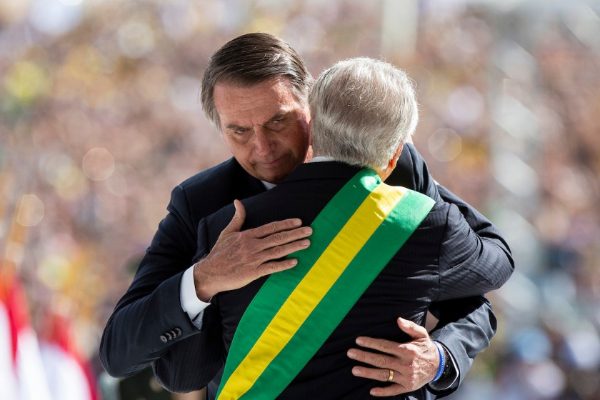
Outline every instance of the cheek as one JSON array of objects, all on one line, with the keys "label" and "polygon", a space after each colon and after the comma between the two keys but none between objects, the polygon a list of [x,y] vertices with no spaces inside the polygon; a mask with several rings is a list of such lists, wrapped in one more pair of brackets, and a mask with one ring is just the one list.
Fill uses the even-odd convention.
[{"label": "cheek", "polygon": [[289,131],[286,136],[285,141],[285,145],[291,152],[296,153],[301,153],[306,151],[308,144],[308,136],[304,130],[298,126],[294,129]]},{"label": "cheek", "polygon": [[241,163],[245,163],[248,156],[247,146],[238,143],[234,140],[230,138],[225,137],[225,142],[231,154]]},{"label": "cheek", "polygon": [[308,135],[298,133],[295,139],[294,144],[294,149],[296,153],[302,153],[301,155],[306,152],[308,147],[309,143]]}]

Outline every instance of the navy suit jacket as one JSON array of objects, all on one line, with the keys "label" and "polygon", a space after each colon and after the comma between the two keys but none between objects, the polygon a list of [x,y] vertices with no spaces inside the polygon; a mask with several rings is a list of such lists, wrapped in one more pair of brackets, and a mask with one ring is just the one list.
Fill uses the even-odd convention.
[{"label": "navy suit jacket", "polygon": [[[212,327],[198,332],[181,308],[179,292],[182,273],[191,265],[196,249],[198,225],[200,220],[236,199],[243,199],[265,191],[262,183],[246,173],[233,158],[225,162],[191,177],[173,190],[168,214],[161,223],[129,289],[119,301],[107,323],[100,345],[100,358],[106,370],[113,376],[128,376],[152,364],[157,376],[168,389],[175,391],[189,391],[203,387],[213,378],[222,365],[225,357],[222,336],[215,313],[205,312],[205,327]],[[458,363],[461,380],[466,375],[476,354],[486,348],[496,329],[496,322],[489,303],[482,296],[437,302],[431,308],[443,325],[432,333],[432,337],[445,345]],[[396,169],[387,182],[418,190],[437,200],[442,199],[456,204],[468,223],[483,241],[492,243],[499,248],[503,271],[499,279],[512,272],[512,261],[508,247],[496,230],[484,217],[453,194],[433,182],[421,157],[412,145],[406,145]],[[485,275],[492,280],[496,279],[489,270]],[[167,342],[161,340],[166,332],[170,333]],[[451,389],[440,394],[449,394]]]},{"label": "navy suit jacket", "polygon": [[[431,302],[482,294],[500,287],[508,278],[509,264],[499,246],[483,242],[471,229],[455,205],[438,202],[418,228],[373,282],[319,350],[281,395],[280,398],[302,400],[306,398],[333,399],[368,399],[370,389],[381,385],[370,380],[354,377],[350,370],[357,363],[346,356],[347,349],[355,346],[354,341],[357,336],[368,336],[397,341],[411,340],[398,329],[395,319],[399,316],[423,325]],[[247,216],[243,229],[256,227],[270,222],[295,217],[301,218],[304,224],[310,224],[327,203],[360,169],[339,162],[318,162],[301,165],[275,188],[244,200]],[[207,312],[214,314],[212,324],[216,324],[222,332],[223,348],[227,353],[242,315],[266,279],[265,276],[240,289],[220,293],[214,297]],[[234,214],[233,206],[229,205],[201,221],[198,230],[198,259],[208,253]],[[413,393],[416,398],[424,398],[418,393]]]}]

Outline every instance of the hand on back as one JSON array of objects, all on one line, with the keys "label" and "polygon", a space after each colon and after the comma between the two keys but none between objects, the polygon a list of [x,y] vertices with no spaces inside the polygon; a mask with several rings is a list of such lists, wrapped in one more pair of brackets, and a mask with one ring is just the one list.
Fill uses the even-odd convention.
[{"label": "hand on back", "polygon": [[306,238],[312,234],[311,227],[301,226],[302,221],[298,219],[287,219],[266,224],[259,227],[241,231],[245,218],[245,208],[239,200],[234,200],[234,206],[236,211],[230,222],[221,233],[211,252],[194,266],[194,278],[197,296],[200,300],[207,301],[216,294],[223,291],[238,289],[263,276],[292,268],[297,264],[297,260],[292,258],[281,259],[295,252],[309,247],[310,241]]}]

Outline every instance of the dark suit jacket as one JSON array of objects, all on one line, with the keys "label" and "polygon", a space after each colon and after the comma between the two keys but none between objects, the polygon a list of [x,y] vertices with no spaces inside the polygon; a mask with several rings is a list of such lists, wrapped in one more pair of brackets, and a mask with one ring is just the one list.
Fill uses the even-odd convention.
[{"label": "dark suit jacket", "polygon": [[[106,326],[100,345],[100,357],[105,368],[112,376],[129,376],[152,363],[158,377],[167,388],[176,391],[188,391],[205,386],[222,364],[224,357],[220,331],[216,329],[197,330],[182,309],[179,298],[181,275],[191,264],[196,249],[197,229],[200,220],[236,199],[242,199],[265,191],[262,183],[246,173],[233,158],[223,163],[193,176],[175,188],[168,209],[169,213],[161,223],[129,289],[118,303]],[[496,322],[489,303],[482,297],[434,303],[435,314],[448,324],[431,333],[433,338],[443,343],[453,355],[459,367],[461,380],[466,375],[476,354],[486,348],[496,329]],[[407,145],[389,182],[416,189],[435,199],[443,198],[458,205],[465,218],[482,239],[497,244],[503,251],[505,260],[512,261],[508,247],[491,224],[478,213],[453,194],[434,184],[428,173],[426,165],[413,146]],[[216,326],[209,320],[215,316],[208,312],[205,316],[205,326]],[[160,338],[167,332],[171,332],[170,339],[164,344]],[[504,271],[504,275],[512,273],[512,267]]]},{"label": "dark suit jacket", "polygon": [[[346,356],[346,351],[353,346],[356,336],[368,336],[397,341],[411,340],[408,336],[400,333],[395,318],[399,316],[424,325],[426,312],[433,301],[483,294],[500,286],[509,277],[501,271],[510,267],[501,263],[502,252],[498,247],[484,244],[472,230],[454,205],[438,202],[418,228],[369,287],[316,354],[281,395],[281,399],[361,399],[368,398],[370,389],[378,385],[372,381],[351,375],[351,367],[357,363]],[[304,224],[310,224],[325,205],[360,169],[339,162],[320,162],[301,165],[277,187],[243,201],[247,214],[244,228],[253,228],[269,222],[295,217],[301,218]],[[240,289],[220,293],[214,297],[209,311],[214,314],[222,330],[224,348],[227,352],[244,311],[266,279],[261,278]],[[198,257],[202,257],[210,251],[222,230],[230,221],[235,211],[230,205],[201,221],[198,230]]]}]

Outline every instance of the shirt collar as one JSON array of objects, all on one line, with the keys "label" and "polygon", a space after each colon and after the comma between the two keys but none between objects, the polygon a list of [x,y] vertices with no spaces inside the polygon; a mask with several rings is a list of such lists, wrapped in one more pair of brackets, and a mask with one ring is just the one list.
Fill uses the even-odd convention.
[{"label": "shirt collar", "polygon": [[277,185],[263,180],[261,180],[262,183],[266,189],[267,190],[269,190],[276,186]]},{"label": "shirt collar", "polygon": [[[319,162],[325,162],[334,161],[336,160],[332,157],[328,156],[317,156],[310,159],[312,160],[307,161],[308,163]],[[262,183],[266,189],[267,190],[269,190],[278,185],[262,180],[261,181]]]},{"label": "shirt collar", "polygon": [[307,162],[321,162],[334,161],[336,160],[332,157],[328,156],[316,156]]}]

